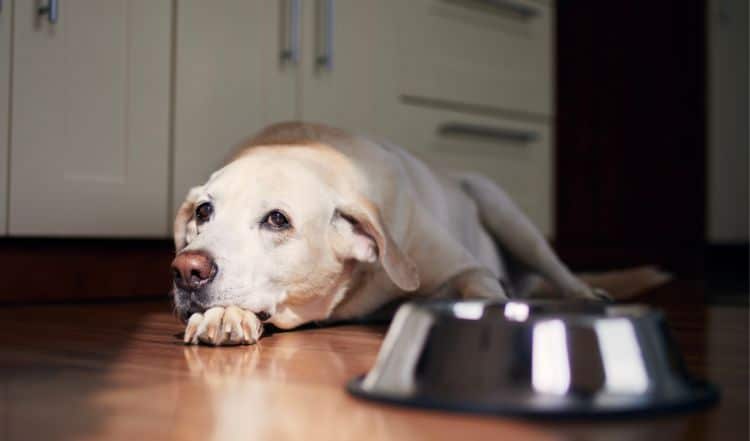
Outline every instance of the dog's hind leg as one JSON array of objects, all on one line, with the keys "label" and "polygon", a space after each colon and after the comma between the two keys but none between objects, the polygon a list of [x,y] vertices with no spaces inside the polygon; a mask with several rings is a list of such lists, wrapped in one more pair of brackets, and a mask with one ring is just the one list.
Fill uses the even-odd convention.
[{"label": "dog's hind leg", "polygon": [[544,277],[566,296],[590,298],[601,298],[596,292],[572,274],[556,255],[540,232],[502,189],[489,179],[478,174],[466,174],[459,177],[462,188],[477,204],[481,221],[502,246],[520,262]]}]

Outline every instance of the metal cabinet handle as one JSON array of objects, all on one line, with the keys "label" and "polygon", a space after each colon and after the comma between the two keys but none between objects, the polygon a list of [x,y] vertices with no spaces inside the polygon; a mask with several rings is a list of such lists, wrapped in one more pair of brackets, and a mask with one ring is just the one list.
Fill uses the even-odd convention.
[{"label": "metal cabinet handle", "polygon": [[289,62],[293,64],[297,64],[299,60],[300,23],[301,5],[300,0],[284,0],[280,3],[282,10],[282,48],[280,54],[280,58],[282,62]]},{"label": "metal cabinet handle", "polygon": [[59,11],[59,7],[58,0],[48,0],[48,4],[45,6],[40,6],[38,9],[38,15],[42,16],[46,15],[48,22],[55,25],[58,21]]},{"label": "metal cabinet handle", "polygon": [[442,123],[438,128],[438,134],[442,136],[468,136],[503,142],[530,143],[539,139],[539,134],[533,131],[489,126],[455,122]]},{"label": "metal cabinet handle", "polygon": [[529,19],[540,15],[539,9],[519,2],[515,0],[450,0],[456,3],[461,4],[465,6],[469,3],[479,4],[497,9],[509,13],[516,15],[523,19]]},{"label": "metal cabinet handle", "polygon": [[333,67],[333,39],[334,17],[334,0],[318,0],[317,5],[317,21],[319,31],[317,37],[317,46],[318,50],[316,55],[315,62],[317,66],[331,71]]}]

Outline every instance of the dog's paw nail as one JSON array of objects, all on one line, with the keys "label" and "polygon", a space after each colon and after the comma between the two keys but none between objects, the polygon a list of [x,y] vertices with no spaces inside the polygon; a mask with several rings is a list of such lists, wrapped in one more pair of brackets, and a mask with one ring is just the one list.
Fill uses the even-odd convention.
[{"label": "dog's paw nail", "polygon": [[244,311],[242,319],[242,326],[244,335],[244,339],[246,344],[251,344],[255,343],[260,339],[263,329],[263,325],[255,314],[247,311]]},{"label": "dog's paw nail", "polygon": [[220,307],[216,307],[208,309],[204,314],[203,319],[198,327],[197,334],[197,339],[202,343],[212,345],[216,345],[220,344],[219,337],[220,339],[221,322],[224,312],[224,308]]},{"label": "dog's paw nail", "polygon": [[200,324],[203,320],[203,315],[200,313],[194,313],[189,319],[184,332],[183,341],[186,344],[192,344],[196,343],[196,335],[198,328]]}]

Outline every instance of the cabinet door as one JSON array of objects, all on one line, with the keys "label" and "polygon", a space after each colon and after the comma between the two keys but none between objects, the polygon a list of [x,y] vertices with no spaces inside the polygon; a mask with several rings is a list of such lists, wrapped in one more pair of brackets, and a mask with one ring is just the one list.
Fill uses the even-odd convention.
[{"label": "cabinet door", "polygon": [[8,166],[7,161],[8,155],[9,127],[8,127],[10,104],[10,81],[11,23],[13,0],[6,0],[0,7],[0,236],[5,235],[7,231],[7,178]]},{"label": "cabinet door", "polygon": [[399,104],[395,87],[395,67],[394,63],[395,47],[394,16],[396,9],[389,1],[353,0],[315,0],[304,2],[302,78],[302,117],[306,120],[326,123],[345,129],[364,132],[380,136],[390,136],[391,110]]},{"label": "cabinet door", "polygon": [[13,85],[9,232],[13,235],[120,236],[164,236],[167,231],[167,215],[171,2],[166,0],[59,0],[59,20],[54,24],[36,11],[38,2],[22,1],[15,2],[14,26]]},{"label": "cabinet door", "polygon": [[204,182],[212,172],[219,168],[239,143],[269,123],[296,118],[297,68],[294,62],[281,60],[282,49],[294,24],[287,15],[295,13],[289,0],[276,2],[261,0],[179,0],[177,8],[175,139],[173,213],[182,201],[190,187]]}]

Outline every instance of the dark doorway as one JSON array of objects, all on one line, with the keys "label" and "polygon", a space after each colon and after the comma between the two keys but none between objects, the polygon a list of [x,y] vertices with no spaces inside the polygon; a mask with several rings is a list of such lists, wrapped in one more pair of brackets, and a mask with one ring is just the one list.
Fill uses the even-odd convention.
[{"label": "dark doorway", "polygon": [[705,2],[699,1],[617,2],[576,1],[557,1],[557,198],[556,245],[564,258],[576,269],[591,269],[647,263],[656,263],[683,274],[701,272],[705,232],[706,156]]}]

